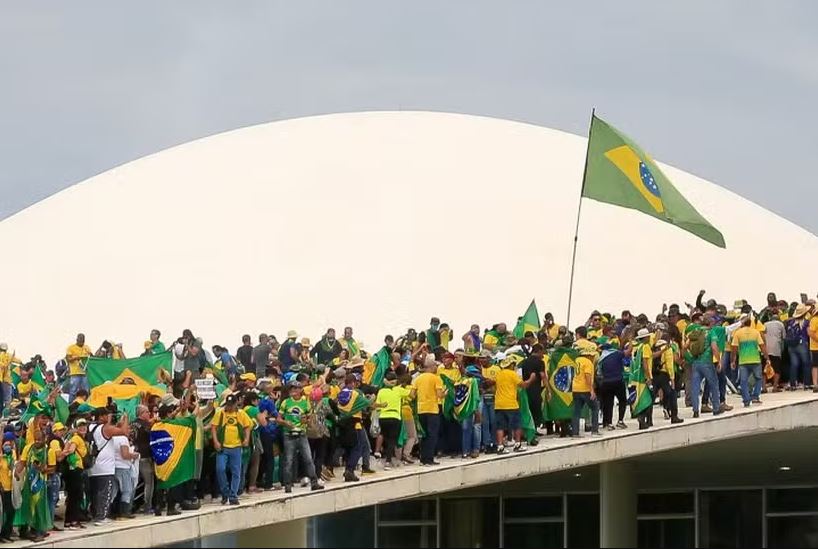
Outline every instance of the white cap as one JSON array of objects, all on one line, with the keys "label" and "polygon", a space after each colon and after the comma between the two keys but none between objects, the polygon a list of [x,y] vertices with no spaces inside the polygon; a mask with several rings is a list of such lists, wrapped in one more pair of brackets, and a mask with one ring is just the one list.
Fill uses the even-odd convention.
[{"label": "white cap", "polygon": [[8,346],[7,343],[0,343],[0,351],[6,351],[8,350]]}]

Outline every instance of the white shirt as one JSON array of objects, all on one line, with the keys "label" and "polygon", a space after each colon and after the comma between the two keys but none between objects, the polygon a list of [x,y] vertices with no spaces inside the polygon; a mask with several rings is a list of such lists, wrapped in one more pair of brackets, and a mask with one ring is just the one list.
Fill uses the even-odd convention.
[{"label": "white shirt", "polygon": [[184,365],[185,345],[182,343],[176,343],[174,346],[174,363],[173,368],[174,372],[180,373],[184,371]]},{"label": "white shirt", "polygon": [[94,441],[99,452],[96,458],[94,465],[89,472],[89,476],[102,476],[115,474],[115,448],[117,448],[112,439],[105,438],[103,432],[103,426],[100,424],[93,424],[90,429],[92,430]]},{"label": "white shirt", "polygon": [[121,435],[113,437],[111,444],[115,449],[115,469],[130,469],[131,465],[131,460],[122,458],[122,454],[121,447],[131,448],[127,437]]}]

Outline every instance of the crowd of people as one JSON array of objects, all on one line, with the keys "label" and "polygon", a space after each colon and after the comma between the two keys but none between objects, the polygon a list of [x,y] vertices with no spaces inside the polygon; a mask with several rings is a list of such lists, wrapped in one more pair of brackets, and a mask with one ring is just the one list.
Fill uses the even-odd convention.
[{"label": "crowd of people", "polygon": [[[739,391],[743,406],[761,405],[761,393],[801,389],[818,391],[818,311],[813,300],[785,303],[772,294],[760,312],[744,300],[729,306],[705,298],[702,290],[693,304],[669,305],[651,319],[645,314],[593,312],[585,323],[570,330],[547,313],[538,329],[510,329],[502,321],[483,331],[475,324],[459,338],[450,326],[433,317],[427,329],[385,336],[381,347],[367,351],[348,326],[339,338],[331,328],[314,343],[290,330],[280,342],[274,335],[260,334],[255,345],[247,334],[234,354],[220,344],[209,348],[188,329],[167,348],[155,329],[137,355],[170,355],[164,394],[146,393],[131,417],[111,403],[92,408],[85,368],[90,356],[125,359],[123,345],[106,341],[94,352],[80,333],[52,370],[39,355],[24,363],[0,343],[0,402],[4,419],[0,473],[2,509],[1,541],[23,538],[41,541],[53,530],[82,528],[135,517],[137,512],[170,516],[198,508],[207,500],[238,506],[243,495],[269,490],[292,491],[296,485],[318,491],[335,478],[352,483],[379,470],[414,464],[434,467],[443,456],[471,461],[484,453],[522,452],[545,437],[601,436],[607,430],[632,428],[625,419],[635,419],[640,430],[653,426],[655,404],[669,423],[682,423],[681,405],[691,408],[690,416],[728,413],[727,391]],[[171,488],[157,489],[157,441],[151,429],[156,422],[182,416],[195,417],[196,468],[190,479]],[[198,397],[200,379],[213,379],[215,398]],[[67,420],[60,422],[57,401],[67,394]],[[63,517],[57,504],[64,493]]]}]

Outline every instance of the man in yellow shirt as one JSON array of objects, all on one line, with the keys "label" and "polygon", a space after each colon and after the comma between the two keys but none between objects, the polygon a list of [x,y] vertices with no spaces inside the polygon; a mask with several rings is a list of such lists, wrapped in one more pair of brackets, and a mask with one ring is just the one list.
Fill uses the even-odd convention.
[{"label": "man in yellow shirt", "polygon": [[437,364],[432,354],[425,356],[423,372],[412,381],[412,393],[417,399],[417,408],[419,420],[425,434],[421,444],[421,465],[439,465],[434,459],[440,425],[440,419],[438,401],[443,398],[444,394],[443,382],[437,374]]},{"label": "man in yellow shirt", "polygon": [[85,361],[92,355],[92,351],[85,343],[85,335],[81,333],[77,335],[76,343],[68,347],[65,358],[68,365],[69,381],[69,402],[74,399],[78,390],[82,389],[89,390],[85,370]]},{"label": "man in yellow shirt", "polygon": [[13,355],[8,353],[8,345],[5,343],[0,343],[0,411],[10,403],[12,399],[12,382],[11,371],[14,365],[22,366],[22,362]]},{"label": "man in yellow shirt", "polygon": [[591,409],[592,434],[598,436],[602,435],[598,427],[599,406],[594,387],[594,381],[595,369],[593,360],[596,354],[596,350],[586,345],[576,347],[580,355],[576,360],[576,369],[572,383],[573,405],[572,429],[571,437],[580,437],[579,422],[583,409],[586,405]]},{"label": "man in yellow shirt", "polygon": [[751,374],[755,379],[752,396],[752,403],[761,404],[760,395],[762,387],[762,378],[761,355],[763,354],[767,364],[770,363],[765,344],[760,332],[753,327],[753,318],[745,313],[742,317],[742,326],[733,332],[731,343],[731,368],[735,370],[738,362],[743,403],[745,407],[750,407],[751,399],[749,388],[749,379]]},{"label": "man in yellow shirt", "polygon": [[[441,417],[441,445],[443,453],[451,457],[457,457],[460,453],[462,442],[462,428],[456,417],[449,418]],[[442,355],[442,364],[438,367],[437,372],[438,376],[448,378],[453,384],[459,382],[462,376],[461,369],[455,361],[455,354],[447,352]],[[442,398],[438,404],[443,405]]]},{"label": "man in yellow shirt", "polygon": [[[238,490],[240,482],[242,467],[242,448],[249,446],[253,424],[246,412],[238,409],[237,396],[232,394],[226,397],[223,408],[218,409],[215,413],[211,423],[211,432],[214,447],[217,453],[216,460],[216,469],[218,481],[222,495],[222,504],[239,505]],[[226,473],[229,466],[232,477],[228,486]]]},{"label": "man in yellow shirt", "polygon": [[658,360],[660,365],[658,369],[654,369],[653,383],[654,391],[662,391],[662,403],[664,408],[670,415],[672,424],[676,424],[683,423],[683,419],[678,417],[678,408],[676,392],[674,388],[675,372],[675,354],[672,347],[666,340],[660,339],[655,343],[654,361]]},{"label": "man in yellow shirt", "polygon": [[519,398],[517,392],[519,388],[525,389],[537,379],[536,373],[532,371],[529,378],[524,381],[516,371],[516,364],[509,361],[506,366],[497,373],[495,380],[495,410],[497,454],[505,453],[505,446],[504,441],[506,434],[513,435],[514,444],[513,452],[519,452],[524,451],[521,440],[522,436]]}]

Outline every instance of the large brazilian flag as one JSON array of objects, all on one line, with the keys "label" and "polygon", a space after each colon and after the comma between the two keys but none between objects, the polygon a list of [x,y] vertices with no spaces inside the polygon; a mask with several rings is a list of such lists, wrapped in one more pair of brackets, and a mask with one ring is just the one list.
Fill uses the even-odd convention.
[{"label": "large brazilian flag", "polygon": [[370,406],[369,400],[357,389],[344,388],[339,393],[336,401],[342,418],[348,418],[364,410]]},{"label": "large brazilian flag", "polygon": [[168,351],[151,355],[128,359],[112,359],[92,357],[88,358],[86,372],[89,385],[91,389],[89,401],[91,405],[97,407],[105,405],[108,397],[118,400],[129,400],[137,396],[141,393],[154,394],[161,397],[166,391],[166,387],[160,383],[160,370],[172,371],[172,351]]},{"label": "large brazilian flag", "polygon": [[155,465],[155,469],[159,489],[168,489],[188,481],[194,477],[196,465],[196,458],[195,445],[196,421],[195,417],[188,416],[159,421],[152,427],[150,435],[150,446]]},{"label": "large brazilian flag", "polygon": [[675,187],[648,154],[629,138],[602,120],[594,116],[592,120],[589,138],[587,164],[582,196],[603,202],[637,210],[683,229],[721,248],[726,247],[723,235],[701,215]]},{"label": "large brazilian flag", "polygon": [[443,405],[443,413],[446,418],[461,421],[471,416],[478,410],[480,405],[479,384],[478,380],[473,377],[464,377],[455,383],[447,376],[441,374],[441,378],[447,391]]},{"label": "large brazilian flag", "polygon": [[550,355],[548,363],[548,383],[550,387],[550,398],[546,399],[548,409],[544,409],[547,414],[547,419],[554,421],[567,420],[573,418],[573,399],[572,388],[576,367],[576,360],[579,355],[574,349],[565,347],[557,347]]}]

